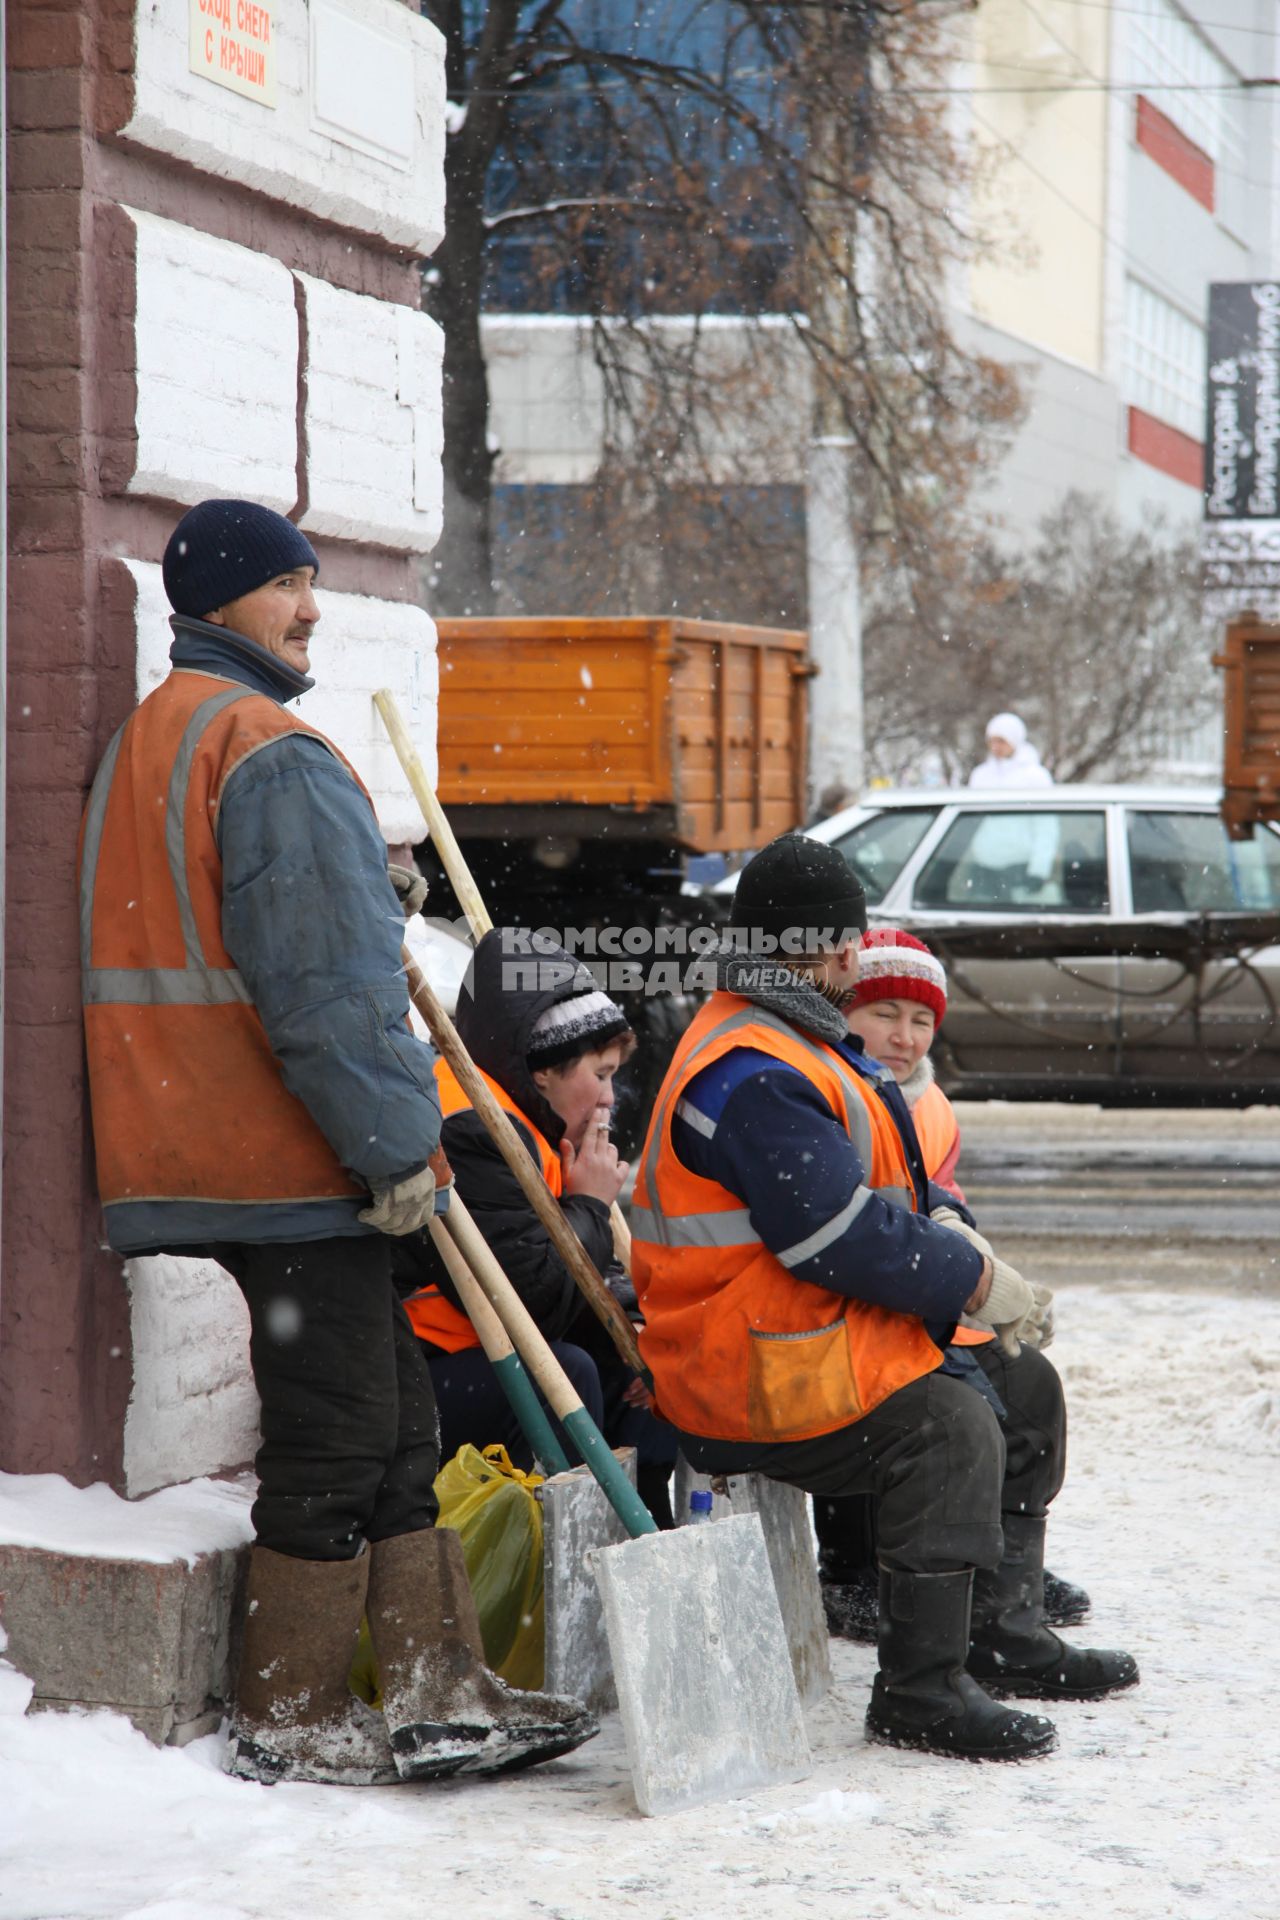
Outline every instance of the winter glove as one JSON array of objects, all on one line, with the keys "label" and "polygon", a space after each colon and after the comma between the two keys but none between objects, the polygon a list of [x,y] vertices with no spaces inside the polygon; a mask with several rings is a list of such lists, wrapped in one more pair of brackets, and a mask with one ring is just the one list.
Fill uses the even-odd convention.
[{"label": "winter glove", "polygon": [[964,1221],[961,1215],[952,1208],[943,1206],[935,1209],[930,1215],[931,1221],[945,1226],[965,1238],[985,1258],[994,1259],[993,1251],[989,1243],[977,1230]]},{"label": "winter glove", "polygon": [[1053,1291],[1041,1284],[1031,1282],[1031,1289],[1036,1301],[1038,1316],[1030,1326],[1021,1328],[1018,1336],[1022,1343],[1042,1350],[1050,1344],[1054,1336]]},{"label": "winter glove", "polygon": [[401,904],[406,921],[421,910],[427,897],[428,884],[425,878],[415,870],[389,861],[387,872],[392,885]]},{"label": "winter glove", "polygon": [[1039,1326],[1044,1310],[1037,1301],[1034,1289],[1011,1267],[997,1258],[991,1257],[993,1276],[988,1296],[981,1306],[970,1310],[968,1318],[982,1325],[994,1328],[1004,1351],[1013,1358],[1019,1353],[1023,1328],[1034,1329]]},{"label": "winter glove", "polygon": [[389,1235],[400,1237],[425,1227],[435,1211],[436,1175],[430,1165],[420,1171],[391,1185],[370,1183],[374,1205],[361,1211],[357,1217],[362,1223]]}]

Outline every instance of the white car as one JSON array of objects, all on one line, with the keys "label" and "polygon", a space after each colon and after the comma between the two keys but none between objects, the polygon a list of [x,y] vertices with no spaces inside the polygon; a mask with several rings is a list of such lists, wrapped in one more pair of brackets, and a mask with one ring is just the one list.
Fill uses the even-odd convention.
[{"label": "white car", "polygon": [[[885,790],[810,829],[813,838],[838,846],[865,886],[871,923],[901,925],[937,949],[948,968],[951,997],[934,1055],[945,1087],[979,1097],[1062,1096],[1104,1099],[1280,1100],[1280,831],[1260,826],[1250,841],[1230,841],[1218,817],[1218,792],[1208,789],[1081,785],[1029,790]],[[732,894],[736,875],[713,890]]]}]

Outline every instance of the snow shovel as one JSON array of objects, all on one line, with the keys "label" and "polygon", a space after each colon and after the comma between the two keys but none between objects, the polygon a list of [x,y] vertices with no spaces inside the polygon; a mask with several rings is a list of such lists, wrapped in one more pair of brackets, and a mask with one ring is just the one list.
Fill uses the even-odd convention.
[{"label": "snow shovel", "polygon": [[504,1275],[455,1192],[443,1221],[539,1387],[602,1486],[632,1538],[594,1551],[594,1559],[637,1806],[646,1815],[672,1811],[802,1778],[812,1769],[810,1753],[779,1604],[758,1513],[735,1516],[718,1524],[659,1533],[531,1317]]},{"label": "snow shovel", "polygon": [[[494,925],[442,806],[431,785],[391,692],[381,688],[372,697],[427,825],[428,832],[466,916],[475,943]],[[631,1271],[631,1235],[626,1219],[615,1201],[609,1212],[616,1256],[629,1275]]]}]

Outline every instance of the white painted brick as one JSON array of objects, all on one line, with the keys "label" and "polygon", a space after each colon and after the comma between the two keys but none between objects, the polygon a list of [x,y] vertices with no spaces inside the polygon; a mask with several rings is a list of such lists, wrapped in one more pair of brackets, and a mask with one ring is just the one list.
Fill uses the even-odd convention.
[{"label": "white painted brick", "polygon": [[[385,686],[394,694],[432,783],[436,776],[438,677],[435,628],[425,610],[414,605],[321,590],[316,594],[323,614],[310,654],[317,685],[292,709],[340,747],[371,791],[385,838],[390,844],[424,839],[426,826],[373,704],[372,693]],[[172,634],[160,566],[125,559],[137,589],[137,692],[141,700],[167,675]]]},{"label": "white painted brick", "polygon": [[232,1277],[212,1261],[162,1255],[125,1262],[131,1310],[134,1382],[125,1421],[124,1469],[127,1494],[132,1498],[154,1489],[243,1464],[252,1459],[257,1447],[259,1407],[248,1361],[249,1323],[245,1303]]},{"label": "white painted brick", "polygon": [[[430,23],[393,0],[273,0],[278,104],[271,108],[188,71],[188,6],[172,0],[167,4],[138,5],[135,12],[135,102],[126,134],[131,141],[191,164],[202,172],[242,184],[328,221],[427,255],[438,245],[444,228],[444,39]],[[407,99],[400,98],[405,62],[413,69]],[[380,94],[386,109],[381,126],[377,110]]]},{"label": "white painted brick", "polygon": [[442,513],[441,331],[428,316],[417,310],[351,293],[299,274],[305,300],[307,346],[306,423],[309,506],[301,524],[309,531],[416,552],[429,552],[439,537]]},{"label": "white painted brick", "polygon": [[296,413],[298,330],[291,273],[275,260],[146,213],[126,209],[137,228],[136,364],[138,457],[129,491],[189,503],[211,496],[248,497],[286,512],[296,501]]}]

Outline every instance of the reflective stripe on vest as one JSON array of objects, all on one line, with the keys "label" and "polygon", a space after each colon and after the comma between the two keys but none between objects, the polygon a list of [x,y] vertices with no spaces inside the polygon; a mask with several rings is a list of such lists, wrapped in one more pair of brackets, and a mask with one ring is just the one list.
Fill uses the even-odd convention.
[{"label": "reflective stripe on vest", "polygon": [[92,787],[81,830],[79,894],[83,1008],[98,1179],[110,1243],[126,1250],[199,1219],[203,1236],[217,1239],[219,1218],[234,1223],[236,1236],[252,1239],[259,1210],[315,1206],[313,1218],[345,1222],[368,1191],[343,1166],[303,1102],[288,1088],[256,1008],[222,940],[222,871],[216,835],[217,810],[228,778],[252,755],[295,733],[316,740],[365,789],[336,746],[266,696],[224,677],[178,669],[141,703],[112,741]]},{"label": "reflective stripe on vest", "polygon": [[[643,1151],[631,1217],[636,1282],[645,1319],[639,1342],[654,1379],[659,1408],[679,1429],[712,1438],[773,1444],[798,1441],[850,1425],[897,1390],[936,1367],[942,1358],[917,1315],[895,1312],[806,1281],[790,1269],[837,1240],[874,1194],[911,1210],[916,1200],[905,1149],[892,1115],[835,1052],[736,996],[718,994],[697,1014],[666,1075]],[[670,1128],[693,1076],[739,1044],[760,1049],[810,1080],[860,1155],[866,1175],[837,1215],[779,1258],[756,1236],[742,1197],[713,1179],[690,1172],[675,1151]]]},{"label": "reflective stripe on vest", "polygon": [[[685,1059],[686,1069],[725,1036],[747,1025],[771,1027],[799,1045],[824,1067],[834,1069],[843,1084],[852,1143],[864,1167],[870,1167],[872,1156],[871,1128],[859,1080],[832,1049],[820,1049],[789,1024],[765,1010],[752,1007],[727,1016],[704,1036]],[[712,1213],[666,1214],[634,1205],[629,1213],[632,1235],[674,1247],[745,1248],[761,1244],[746,1209]],[[913,1211],[913,1197],[906,1187],[894,1183],[875,1188],[859,1183],[842,1209],[803,1241],[776,1256],[789,1269],[817,1255],[840,1239],[874,1194],[903,1209]],[[644,1161],[644,1191],[652,1193],[663,1132],[666,1103],[653,1114]],[[714,1133],[714,1125],[678,1097],[675,1111],[688,1123],[702,1122],[697,1131]],[[681,1084],[687,1086],[692,1075],[686,1075]]]},{"label": "reflective stripe on vest", "polygon": [[172,771],[166,802],[165,842],[169,873],[176,900],[186,956],[184,969],[135,969],[95,968],[92,963],[93,906],[102,835],[116,764],[128,721],[115,733],[94,781],[85,817],[80,892],[82,998],[85,1004],[182,1005],[214,1005],[249,1001],[250,996],[237,969],[208,967],[196,926],[187,877],[185,833],[185,805],[195,752],[209,723],[228,706],[254,695],[251,689],[238,686],[211,696],[196,709],[184,730]]}]

